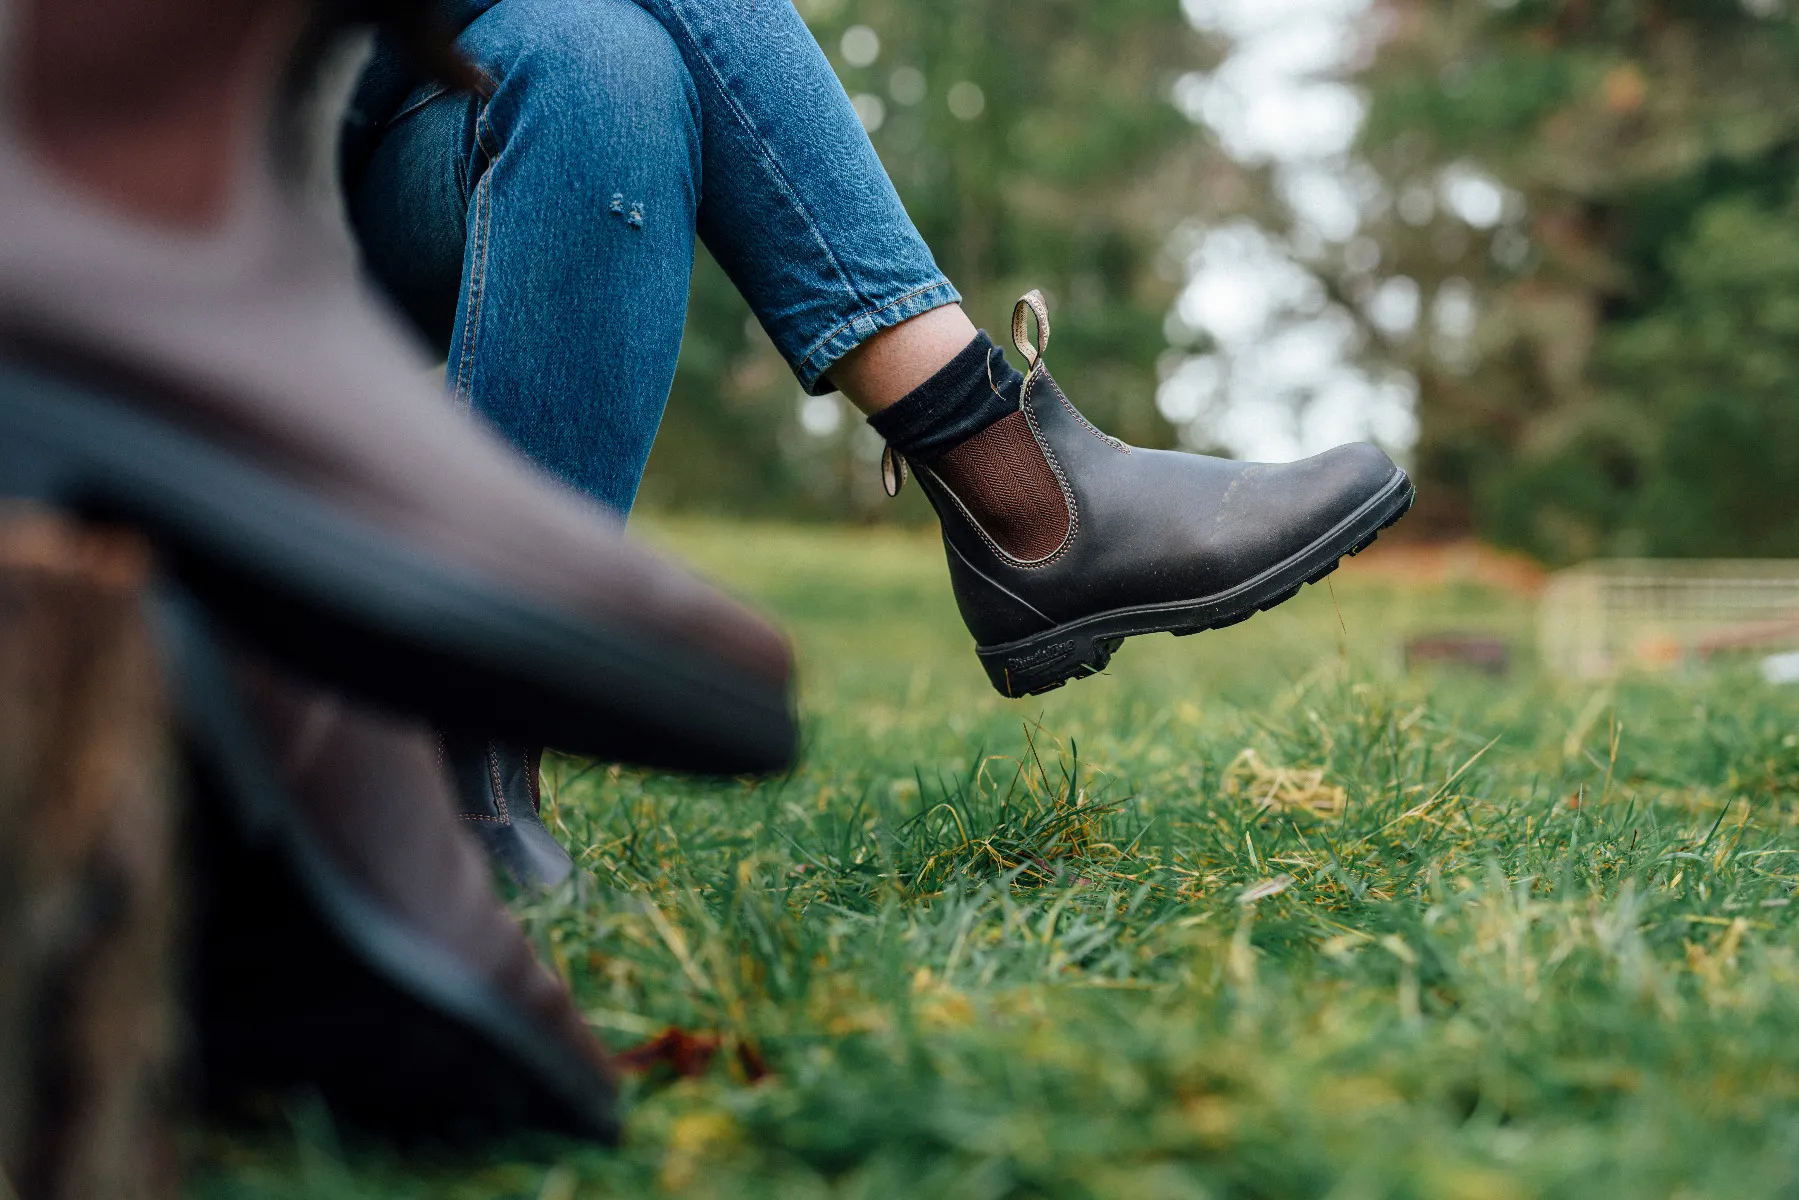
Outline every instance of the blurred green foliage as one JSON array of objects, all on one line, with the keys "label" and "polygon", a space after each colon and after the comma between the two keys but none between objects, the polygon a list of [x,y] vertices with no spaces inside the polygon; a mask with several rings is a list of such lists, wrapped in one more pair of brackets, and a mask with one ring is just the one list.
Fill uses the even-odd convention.
[{"label": "blurred green foliage", "polygon": [[[1172,436],[1152,404],[1163,317],[1181,281],[1157,256],[1185,206],[1183,167],[1201,139],[1168,99],[1174,77],[1198,61],[1204,49],[1171,0],[1017,0],[801,0],[800,6],[851,95],[882,114],[871,135],[916,225],[965,299],[970,316],[1003,343],[1012,303],[1026,289],[1043,288],[1055,310],[1054,369],[1069,393],[1108,430],[1137,443],[1168,444]],[[649,506],[851,517],[925,512],[919,499],[890,510],[878,484],[878,444],[846,404],[829,432],[809,432],[798,422],[799,387],[719,268],[702,255],[667,420],[644,487]],[[874,32],[879,48],[873,62],[852,66],[842,51],[844,34],[858,25]]]},{"label": "blurred green foliage", "polygon": [[1515,194],[1506,222],[1472,230],[1441,211],[1420,221],[1392,212],[1371,231],[1382,246],[1383,273],[1410,275],[1430,298],[1447,285],[1472,288],[1482,316],[1470,346],[1448,346],[1422,332],[1401,348],[1421,380],[1421,519],[1446,531],[1470,528],[1557,562],[1598,554],[1799,555],[1799,406],[1799,25],[1779,0],[1411,0],[1379,6],[1383,35],[1362,78],[1372,99],[1361,150],[1396,194],[1431,183],[1444,168],[1466,163],[1493,175]]}]

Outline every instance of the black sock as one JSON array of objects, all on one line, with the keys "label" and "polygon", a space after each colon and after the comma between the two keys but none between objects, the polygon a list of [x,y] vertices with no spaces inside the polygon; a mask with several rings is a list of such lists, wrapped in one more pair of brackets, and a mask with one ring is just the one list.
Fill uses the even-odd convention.
[{"label": "black sock", "polygon": [[927,461],[944,453],[1017,410],[1023,378],[984,330],[940,370],[891,406],[868,418],[870,424],[893,448],[908,457]]}]

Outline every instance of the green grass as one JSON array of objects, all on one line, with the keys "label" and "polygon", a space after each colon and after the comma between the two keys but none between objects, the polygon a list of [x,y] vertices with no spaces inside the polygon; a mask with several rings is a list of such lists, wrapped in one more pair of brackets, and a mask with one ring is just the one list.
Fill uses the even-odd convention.
[{"label": "green grass", "polygon": [[[192,1197],[1239,1197],[1775,1196],[1799,1186],[1799,934],[1790,902],[1799,883],[1799,691],[1764,688],[1748,670],[1593,686],[1545,680],[1530,663],[1529,606],[1476,588],[1400,589],[1347,578],[1225,632],[1127,642],[1108,674],[1023,703],[992,695],[960,629],[933,540],[905,533],[665,524],[648,532],[786,621],[803,661],[804,761],[788,779],[706,784],[562,760],[551,765],[552,818],[587,870],[580,885],[519,910],[602,1034],[623,1047],[673,1025],[723,1036],[727,1050],[703,1079],[633,1081],[625,1146],[616,1153],[569,1145],[503,1148],[423,1161],[339,1143],[320,1113],[297,1113],[292,1132],[257,1141],[199,1138]],[[1511,679],[1399,672],[1396,647],[1407,629],[1505,631],[1522,663]],[[760,1057],[770,1074],[751,1084],[743,1064]]]}]

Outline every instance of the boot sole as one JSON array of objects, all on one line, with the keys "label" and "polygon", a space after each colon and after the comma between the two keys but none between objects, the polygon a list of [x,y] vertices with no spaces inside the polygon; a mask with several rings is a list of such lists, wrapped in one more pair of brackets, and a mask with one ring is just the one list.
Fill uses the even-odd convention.
[{"label": "boot sole", "polygon": [[1012,699],[1044,693],[1103,670],[1126,637],[1165,632],[1185,636],[1236,624],[1293,598],[1302,586],[1325,579],[1345,558],[1359,553],[1411,508],[1416,490],[1404,472],[1398,470],[1384,488],[1336,528],[1301,551],[1254,578],[1224,592],[1191,600],[1113,610],[1079,619],[1017,641],[994,647],[977,647],[977,653],[996,690]]}]

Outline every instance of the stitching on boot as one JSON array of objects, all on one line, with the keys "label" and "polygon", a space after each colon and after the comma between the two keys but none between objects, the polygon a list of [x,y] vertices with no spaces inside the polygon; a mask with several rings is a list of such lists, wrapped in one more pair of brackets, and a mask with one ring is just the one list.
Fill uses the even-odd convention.
[{"label": "stitching on boot", "polygon": [[[449,769],[448,750],[444,735],[440,731],[432,739],[437,764],[446,771]],[[510,823],[502,818],[472,813],[458,812],[453,815],[458,821],[503,823]]]},{"label": "stitching on boot", "polygon": [[922,477],[928,477],[954,504],[967,523],[995,555],[1008,565],[1021,569],[1031,569],[1048,564],[1065,553],[1068,541],[1072,539],[1073,520],[1070,521],[1070,533],[1060,548],[1048,557],[1037,560],[1021,560],[1002,548],[982,525],[979,520],[949,485],[937,474],[921,464],[913,469]]},{"label": "stitching on boot", "polygon": [[499,823],[511,825],[508,805],[504,790],[501,769],[496,751],[490,741],[486,754],[490,779],[493,789],[493,794],[498,814]]},{"label": "stitching on boot", "polygon": [[1112,447],[1128,455],[1131,449],[1126,443],[1099,430],[1068,400],[1065,394],[1053,380],[1049,379],[1049,385],[1057,396],[1063,408],[1091,433]]},{"label": "stitching on boot", "polygon": [[[967,556],[951,541],[946,540],[945,544],[949,551],[970,571],[988,585],[1009,598],[1045,622],[1047,627],[1054,628],[1059,622],[994,579],[969,560]],[[977,651],[992,649],[977,644]]]},{"label": "stitching on boot", "polygon": [[1069,514],[1069,531],[1061,547],[1048,558],[1036,563],[1014,563],[1019,566],[1033,569],[1051,565],[1066,553],[1078,537],[1080,515],[1076,498],[1055,454],[1038,426],[1033,404],[1033,388],[1039,378],[1047,378],[1047,367],[1040,356],[1027,376],[1020,390],[1020,408],[1024,412],[1034,438],[1042,451],[1064,494]]},{"label": "stitching on boot", "polygon": [[525,755],[525,765],[526,781],[534,813],[541,818],[542,800],[542,785],[541,776],[543,751],[539,749],[535,753],[527,751]]}]

